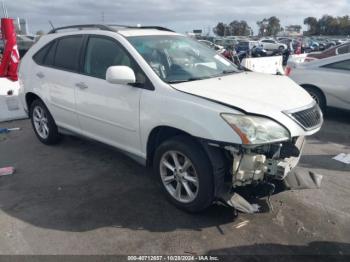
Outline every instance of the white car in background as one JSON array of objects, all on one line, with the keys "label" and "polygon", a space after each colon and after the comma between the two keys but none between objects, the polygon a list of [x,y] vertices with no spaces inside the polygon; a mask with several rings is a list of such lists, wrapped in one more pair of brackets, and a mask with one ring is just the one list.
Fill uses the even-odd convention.
[{"label": "white car in background", "polygon": [[22,102],[30,117],[35,134],[43,144],[54,144],[59,142],[61,134],[78,134],[118,148],[142,164],[152,166],[163,190],[173,204],[188,211],[199,211],[220,200],[242,211],[242,201],[237,201],[237,189],[250,185],[263,185],[271,187],[271,181],[282,181],[288,176],[298,163],[306,137],[319,131],[323,121],[320,109],[310,96],[300,87],[287,77],[261,74],[239,70],[234,64],[199,42],[161,27],[138,27],[95,25],[80,25],[56,29],[44,36],[27,52],[20,65],[21,93]]},{"label": "white car in background", "polygon": [[305,63],[290,63],[286,69],[286,74],[290,76],[293,80],[305,89],[316,101],[323,110],[325,110],[327,106],[343,109],[350,110],[350,54],[346,54],[342,55],[334,56]]},{"label": "white car in background", "polygon": [[282,51],[288,48],[287,44],[281,43],[273,39],[263,39],[259,41],[259,45],[265,49],[265,50],[274,51]]}]

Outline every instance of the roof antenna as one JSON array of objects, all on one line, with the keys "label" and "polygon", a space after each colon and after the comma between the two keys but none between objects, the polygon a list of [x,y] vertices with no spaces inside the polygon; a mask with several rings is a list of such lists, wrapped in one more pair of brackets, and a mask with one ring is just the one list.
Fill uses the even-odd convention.
[{"label": "roof antenna", "polygon": [[53,30],[55,29],[51,20],[48,21]]},{"label": "roof antenna", "polygon": [[3,0],[2,1],[2,7],[5,19],[6,18],[8,18],[8,14],[7,9],[5,6],[5,4]]}]

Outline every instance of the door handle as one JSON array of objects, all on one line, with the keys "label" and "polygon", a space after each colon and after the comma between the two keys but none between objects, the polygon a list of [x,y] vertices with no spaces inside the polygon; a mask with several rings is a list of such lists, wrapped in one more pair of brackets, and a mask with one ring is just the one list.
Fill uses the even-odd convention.
[{"label": "door handle", "polygon": [[36,75],[37,77],[41,79],[45,77],[45,76],[42,72],[38,72]]},{"label": "door handle", "polygon": [[87,89],[88,87],[84,82],[81,82],[74,84],[81,89]]}]

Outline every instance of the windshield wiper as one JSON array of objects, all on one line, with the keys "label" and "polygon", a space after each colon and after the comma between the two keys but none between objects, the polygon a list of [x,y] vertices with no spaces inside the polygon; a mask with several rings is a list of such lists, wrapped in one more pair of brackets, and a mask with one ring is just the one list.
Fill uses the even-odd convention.
[{"label": "windshield wiper", "polygon": [[171,83],[179,83],[188,82],[200,80],[207,79],[205,78],[201,77],[203,78],[197,77],[192,77],[194,78],[190,78],[185,80],[171,80],[166,82]]},{"label": "windshield wiper", "polygon": [[225,74],[230,74],[237,73],[237,71],[233,70],[224,70],[223,69],[222,74],[227,75]]}]

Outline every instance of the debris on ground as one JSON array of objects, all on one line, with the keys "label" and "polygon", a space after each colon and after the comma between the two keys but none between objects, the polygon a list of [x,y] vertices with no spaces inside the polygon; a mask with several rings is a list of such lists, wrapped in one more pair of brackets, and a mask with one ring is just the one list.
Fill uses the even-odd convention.
[{"label": "debris on ground", "polygon": [[235,193],[231,196],[229,196],[229,198],[226,202],[228,205],[234,208],[239,211],[244,213],[251,214],[259,212],[259,210],[260,206],[257,204],[251,204],[241,196],[237,193]]},{"label": "debris on ground", "polygon": [[346,164],[350,164],[350,152],[349,154],[343,153],[339,154],[337,156],[333,157],[333,159]]},{"label": "debris on ground", "polygon": [[2,167],[4,168],[0,168],[0,176],[3,176],[12,175],[15,171],[14,167]]},{"label": "debris on ground", "polygon": [[279,210],[277,213],[275,218],[273,218],[274,223],[282,227],[284,226],[284,215],[282,214],[282,210]]},{"label": "debris on ground", "polygon": [[246,221],[243,221],[233,226],[236,228],[237,229],[238,229],[245,226],[249,224],[249,220],[244,220]]},{"label": "debris on ground", "polygon": [[0,134],[0,142],[6,140],[6,136],[5,136],[2,134]]},{"label": "debris on ground", "polygon": [[21,129],[17,127],[18,128],[0,128],[0,134],[3,133],[8,133],[12,131],[17,131]]}]

